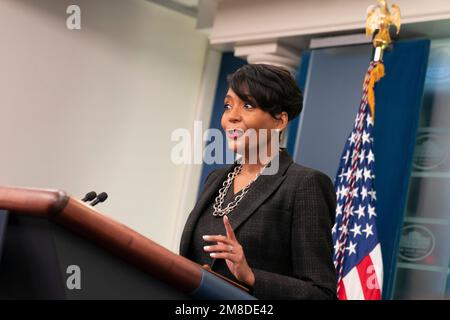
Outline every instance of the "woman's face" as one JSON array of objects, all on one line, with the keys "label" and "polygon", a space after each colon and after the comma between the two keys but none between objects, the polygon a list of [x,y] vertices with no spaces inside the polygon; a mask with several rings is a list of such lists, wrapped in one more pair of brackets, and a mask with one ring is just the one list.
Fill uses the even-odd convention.
[{"label": "woman's face", "polygon": [[[263,146],[270,145],[273,138],[271,133],[274,133],[276,129],[282,130],[286,127],[288,120],[287,112],[282,112],[276,120],[270,113],[265,111],[258,106],[247,103],[243,101],[236,95],[232,89],[229,89],[224,100],[224,110],[221,121],[222,127],[226,134],[228,146],[233,152],[242,153],[238,151],[245,150],[246,155],[250,151],[259,149]],[[278,140],[278,136],[274,137]]]}]

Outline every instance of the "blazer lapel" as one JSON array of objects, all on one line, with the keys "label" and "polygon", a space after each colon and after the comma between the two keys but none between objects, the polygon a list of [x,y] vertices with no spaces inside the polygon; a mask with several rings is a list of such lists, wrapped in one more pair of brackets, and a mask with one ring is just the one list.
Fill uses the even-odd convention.
[{"label": "blazer lapel", "polygon": [[240,208],[238,214],[234,215],[231,212],[230,219],[230,223],[235,231],[254,213],[259,206],[263,204],[266,199],[279,187],[286,177],[285,173],[292,161],[291,157],[284,151],[279,152],[279,167],[277,172],[272,175],[260,175],[250,188],[248,192],[241,201],[236,208]]}]

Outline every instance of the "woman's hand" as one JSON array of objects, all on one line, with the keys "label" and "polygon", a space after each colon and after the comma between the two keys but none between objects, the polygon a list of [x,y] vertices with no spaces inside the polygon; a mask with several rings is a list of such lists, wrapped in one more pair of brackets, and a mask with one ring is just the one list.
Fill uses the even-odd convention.
[{"label": "woman's hand", "polygon": [[218,259],[224,259],[231,273],[240,281],[252,287],[255,281],[254,275],[246,260],[242,247],[237,240],[233,230],[226,215],[225,214],[223,220],[227,236],[219,235],[207,235],[203,236],[203,240],[210,242],[216,242],[216,245],[209,245],[204,247],[205,252],[210,252],[210,257]]}]

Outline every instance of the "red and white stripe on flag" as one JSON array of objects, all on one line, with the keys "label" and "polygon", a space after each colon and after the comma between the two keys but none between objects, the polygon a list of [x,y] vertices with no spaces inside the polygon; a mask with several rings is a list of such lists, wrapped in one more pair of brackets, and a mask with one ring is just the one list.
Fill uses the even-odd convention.
[{"label": "red and white stripe on flag", "polygon": [[341,300],[379,300],[381,299],[383,276],[383,268],[380,244],[378,244],[367,256],[342,279],[339,287],[338,298]]}]

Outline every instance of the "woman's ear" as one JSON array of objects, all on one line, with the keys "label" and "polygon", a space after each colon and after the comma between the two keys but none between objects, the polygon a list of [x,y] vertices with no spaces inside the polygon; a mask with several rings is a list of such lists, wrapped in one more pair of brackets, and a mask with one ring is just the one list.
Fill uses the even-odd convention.
[{"label": "woman's ear", "polygon": [[279,131],[284,131],[288,124],[289,120],[289,118],[287,112],[281,112],[279,115],[277,121],[278,119],[277,129],[281,130]]}]

